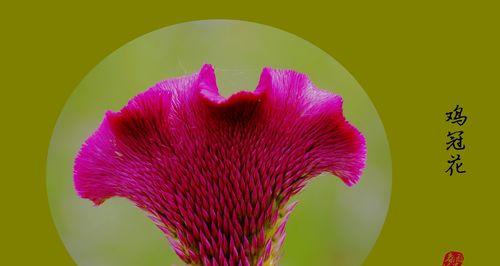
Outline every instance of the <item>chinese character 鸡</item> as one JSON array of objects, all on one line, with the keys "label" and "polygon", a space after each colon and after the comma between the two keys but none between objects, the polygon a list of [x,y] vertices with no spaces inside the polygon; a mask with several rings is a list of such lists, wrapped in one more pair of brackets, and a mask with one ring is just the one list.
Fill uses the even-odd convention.
[{"label": "chinese character \u9e21", "polygon": [[462,115],[463,108],[458,105],[457,105],[453,111],[449,112],[446,113],[446,121],[451,121],[451,123],[456,123],[461,126],[467,121],[467,116]]}]

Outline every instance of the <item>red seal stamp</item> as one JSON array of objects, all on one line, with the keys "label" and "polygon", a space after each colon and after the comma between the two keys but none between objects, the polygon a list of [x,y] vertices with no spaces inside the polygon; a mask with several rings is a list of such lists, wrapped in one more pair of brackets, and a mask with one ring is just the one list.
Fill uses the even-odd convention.
[{"label": "red seal stamp", "polygon": [[447,253],[446,253],[444,257],[443,264],[441,265],[446,266],[462,266],[463,260],[464,262],[464,257],[462,253],[460,252],[455,251],[451,251]]}]

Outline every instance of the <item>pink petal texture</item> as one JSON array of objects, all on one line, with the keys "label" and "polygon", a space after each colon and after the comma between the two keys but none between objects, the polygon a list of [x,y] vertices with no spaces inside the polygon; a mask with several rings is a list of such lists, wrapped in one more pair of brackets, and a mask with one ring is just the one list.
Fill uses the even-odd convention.
[{"label": "pink petal texture", "polygon": [[99,205],[110,197],[123,197],[129,199],[146,212],[167,237],[174,250],[183,261],[191,265],[277,265],[285,235],[286,222],[295,204],[290,202],[290,198],[301,190],[311,178],[325,171],[336,175],[348,186],[357,183],[365,165],[366,147],[363,135],[345,120],[342,111],[342,100],[340,96],[316,88],[305,75],[291,70],[264,69],[255,91],[240,91],[226,99],[219,95],[212,65],[204,65],[198,73],[161,82],[135,97],[120,112],[108,112],[99,127],[82,146],[74,164],[74,184],[78,195]]}]

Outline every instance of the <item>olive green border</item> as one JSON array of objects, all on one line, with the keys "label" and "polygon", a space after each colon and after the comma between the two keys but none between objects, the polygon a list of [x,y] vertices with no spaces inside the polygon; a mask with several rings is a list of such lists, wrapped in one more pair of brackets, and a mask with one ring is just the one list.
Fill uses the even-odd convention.
[{"label": "olive green border", "polygon": [[[72,91],[89,70],[108,54],[125,43],[143,34],[165,26],[187,21],[213,18],[246,20],[269,25],[291,32],[313,43],[327,52],[348,69],[368,93],[383,120],[390,143],[393,163],[393,188],[391,205],[385,226],[365,265],[441,265],[444,254],[451,249],[464,252],[465,265],[490,265],[497,260],[499,232],[498,197],[499,179],[494,171],[496,166],[497,104],[499,44],[498,39],[498,7],[483,1],[462,4],[455,1],[369,1],[332,2],[328,4],[317,1],[288,2],[254,1],[237,4],[233,1],[173,2],[92,1],[51,1],[2,5],[0,18],[2,31],[1,51],[2,77],[1,109],[2,191],[1,248],[0,265],[74,265],[64,248],[51,221],[45,188],[45,162],[49,140],[59,112]],[[444,120],[444,114],[456,104],[461,104],[470,121],[464,126],[466,149],[462,154],[466,175],[449,177],[443,173],[449,153],[445,151],[446,132],[452,128]]]}]

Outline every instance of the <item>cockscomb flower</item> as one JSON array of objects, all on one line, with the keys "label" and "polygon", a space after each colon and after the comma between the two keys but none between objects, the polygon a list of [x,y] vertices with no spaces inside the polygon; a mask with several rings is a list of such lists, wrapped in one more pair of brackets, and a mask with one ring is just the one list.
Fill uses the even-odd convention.
[{"label": "cockscomb flower", "polygon": [[306,75],[290,70],[263,69],[258,86],[254,91],[241,91],[226,99],[219,94],[212,65],[204,65],[198,73],[161,82],[135,97],[120,112],[108,112],[98,129],[84,143],[75,161],[74,182],[78,195],[99,205],[110,197],[122,197],[130,200],[147,213],[166,236],[178,256],[187,264],[208,266],[225,265],[276,265],[281,253],[280,249],[285,237],[285,224],[295,204],[290,202],[290,198],[302,190],[309,180],[324,171],[334,174],[350,187],[357,182],[365,165],[365,140],[361,133],[346,121],[342,112],[342,100],[340,96],[316,88]]}]

